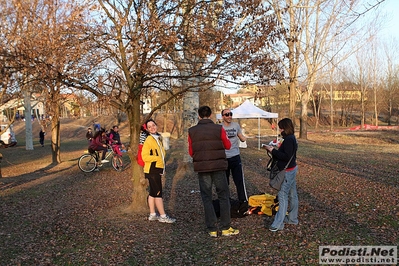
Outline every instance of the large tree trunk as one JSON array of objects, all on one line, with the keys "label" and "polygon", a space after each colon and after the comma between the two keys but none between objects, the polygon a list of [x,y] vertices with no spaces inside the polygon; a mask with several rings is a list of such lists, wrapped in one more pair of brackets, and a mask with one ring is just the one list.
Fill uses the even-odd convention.
[{"label": "large tree trunk", "polygon": [[190,91],[184,95],[183,104],[183,138],[184,142],[183,161],[184,163],[188,163],[192,161],[192,159],[188,152],[188,141],[187,143],[188,135],[188,129],[198,123],[198,115],[199,101],[199,97],[198,92],[196,92]]},{"label": "large tree trunk", "polygon": [[[289,117],[293,122],[295,125],[295,119],[296,99],[296,90],[298,85],[297,76],[297,63],[293,55],[289,55],[289,61],[290,59],[289,66],[289,79],[290,77],[288,89],[289,89]],[[294,50],[294,44],[295,43],[291,42],[288,44],[293,46],[291,47],[290,45],[289,49],[292,50],[292,54],[294,53],[293,48]]]},{"label": "large tree trunk", "polygon": [[51,115],[51,140],[52,160],[52,164],[57,164],[61,163],[61,157],[60,148],[61,144],[60,135],[60,116],[61,112],[60,99],[61,101],[60,92],[60,88],[61,86],[59,82],[58,85],[49,85],[47,89],[47,104],[49,104],[48,108]]},{"label": "large tree trunk", "polygon": [[169,105],[167,102],[163,108],[164,112],[163,117],[163,131],[161,132],[165,133],[169,131],[167,129],[168,113],[169,113],[168,110]]},{"label": "large tree trunk", "polygon": [[292,9],[292,0],[288,1],[290,21],[289,24],[290,29],[289,36],[289,40],[287,40],[289,64],[289,79],[290,77],[289,84],[289,117],[293,122],[295,126],[295,122],[296,96],[296,90],[298,86],[298,82],[297,75],[298,77],[299,59],[299,50],[296,43],[297,41],[297,22],[295,18],[295,12],[293,7]]},{"label": "large tree trunk", "polygon": [[134,98],[130,106],[127,110],[128,120],[130,122],[129,126],[130,134],[130,147],[128,153],[131,163],[133,188],[132,197],[132,201],[130,205],[125,211],[129,213],[134,213],[143,214],[148,212],[147,201],[148,192],[147,191],[148,183],[144,176],[143,168],[136,161],[138,149],[140,130],[141,123],[140,108],[140,98]]},{"label": "large tree trunk", "polygon": [[58,114],[54,114],[54,115],[51,119],[51,140],[52,158],[52,162],[53,164],[57,164],[61,163],[60,148],[60,127],[59,112]]}]

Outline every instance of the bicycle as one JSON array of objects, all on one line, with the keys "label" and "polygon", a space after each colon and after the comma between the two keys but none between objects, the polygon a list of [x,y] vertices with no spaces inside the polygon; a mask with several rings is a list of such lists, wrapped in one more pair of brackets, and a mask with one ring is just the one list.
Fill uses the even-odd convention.
[{"label": "bicycle", "polygon": [[[94,152],[86,154],[84,154],[79,158],[78,162],[78,166],[80,170],[87,173],[95,171],[98,167],[103,165],[99,162],[99,160],[100,156],[98,151],[94,151]],[[105,158],[106,159],[111,156],[112,156],[112,158],[111,163],[114,169],[119,172],[123,170],[123,162],[121,156],[115,153],[110,145],[107,145],[108,150],[107,151]]]}]

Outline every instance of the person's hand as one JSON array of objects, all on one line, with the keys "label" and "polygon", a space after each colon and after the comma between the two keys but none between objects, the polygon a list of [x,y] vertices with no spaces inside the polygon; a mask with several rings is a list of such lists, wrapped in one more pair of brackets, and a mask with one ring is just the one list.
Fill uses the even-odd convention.
[{"label": "person's hand", "polygon": [[267,151],[271,153],[273,151],[274,147],[269,145],[266,145],[264,146]]}]

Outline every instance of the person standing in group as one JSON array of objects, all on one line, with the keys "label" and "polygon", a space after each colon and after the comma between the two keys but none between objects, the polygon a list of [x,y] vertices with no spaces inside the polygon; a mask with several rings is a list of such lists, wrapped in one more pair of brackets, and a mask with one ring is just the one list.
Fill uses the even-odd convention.
[{"label": "person standing in group", "polygon": [[226,156],[228,163],[228,167],[226,171],[226,175],[228,184],[229,184],[229,177],[231,172],[234,183],[236,187],[238,199],[241,203],[248,201],[242,165],[241,161],[239,145],[240,141],[245,143],[246,137],[242,133],[240,125],[236,122],[232,122],[233,114],[230,109],[224,109],[221,113],[223,121],[222,125],[231,143],[231,148],[225,150]]},{"label": "person standing in group", "polygon": [[104,139],[106,139],[105,133],[105,129],[104,128],[100,128],[100,130],[95,132],[95,133],[92,140],[89,145],[89,149],[88,147],[89,152],[100,151],[102,151],[101,162],[101,163],[105,163],[109,162],[109,161],[105,159],[106,153],[108,149],[106,144],[104,143]]},{"label": "person standing in group", "polygon": [[284,118],[278,122],[278,125],[283,141],[280,147],[276,149],[272,146],[266,145],[265,149],[272,154],[273,158],[278,161],[277,165],[279,170],[283,170],[286,165],[290,161],[285,174],[285,179],[278,194],[279,206],[278,212],[276,214],[273,222],[269,228],[270,231],[275,232],[284,229],[284,224],[291,224],[298,225],[298,199],[296,181],[296,176],[298,169],[296,162],[296,153],[298,148],[298,144],[295,135],[294,126],[292,122],[289,118]]},{"label": "person standing in group", "polygon": [[39,133],[39,141],[41,146],[44,147],[44,138],[46,134],[46,133],[42,128]]},{"label": "person standing in group", "polygon": [[189,153],[193,160],[194,171],[198,173],[200,192],[203,203],[205,215],[205,223],[211,237],[218,237],[218,232],[217,219],[212,200],[212,187],[215,186],[220,205],[220,228],[223,236],[237,235],[240,230],[234,229],[230,226],[231,219],[230,208],[230,194],[226,176],[226,171],[228,164],[225,153],[225,149],[230,149],[231,145],[225,131],[221,125],[216,125],[210,118],[212,112],[209,106],[203,106],[198,109],[199,120],[198,124],[188,129],[188,139]]},{"label": "person standing in group", "polygon": [[93,137],[93,133],[91,128],[88,128],[86,135],[86,138],[88,141],[90,145],[91,140],[92,142]]},{"label": "person standing in group", "polygon": [[[177,220],[170,217],[165,213],[162,195],[162,178],[165,174],[165,150],[162,144],[162,140],[160,139],[160,135],[157,131],[157,126],[154,120],[150,119],[145,123],[149,133],[149,136],[145,140],[142,149],[141,155],[144,162],[144,170],[145,178],[149,180],[149,190],[148,203],[150,210],[150,214],[148,218],[149,221],[158,221],[164,223],[173,223]],[[155,214],[158,209],[159,215]]]}]

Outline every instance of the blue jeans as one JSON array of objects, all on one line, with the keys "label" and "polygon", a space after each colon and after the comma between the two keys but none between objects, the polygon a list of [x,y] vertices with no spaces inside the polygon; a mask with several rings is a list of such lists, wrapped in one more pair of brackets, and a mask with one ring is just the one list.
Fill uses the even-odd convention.
[{"label": "blue jeans", "polygon": [[274,220],[271,227],[277,228],[282,231],[284,227],[284,223],[291,224],[298,224],[298,199],[296,183],[296,177],[298,166],[296,166],[293,171],[286,172],[285,177],[284,183],[282,185],[281,189],[278,193],[279,207],[278,211],[275,216]]},{"label": "blue jeans", "polygon": [[214,172],[200,172],[198,173],[200,192],[203,203],[205,215],[205,222],[207,227],[209,231],[218,231],[217,221],[217,217],[213,206],[212,189],[213,183],[215,186],[217,195],[219,200],[220,206],[220,230],[225,230],[230,228],[230,223],[231,219],[230,212],[230,194],[225,173],[225,171],[218,171]]}]

